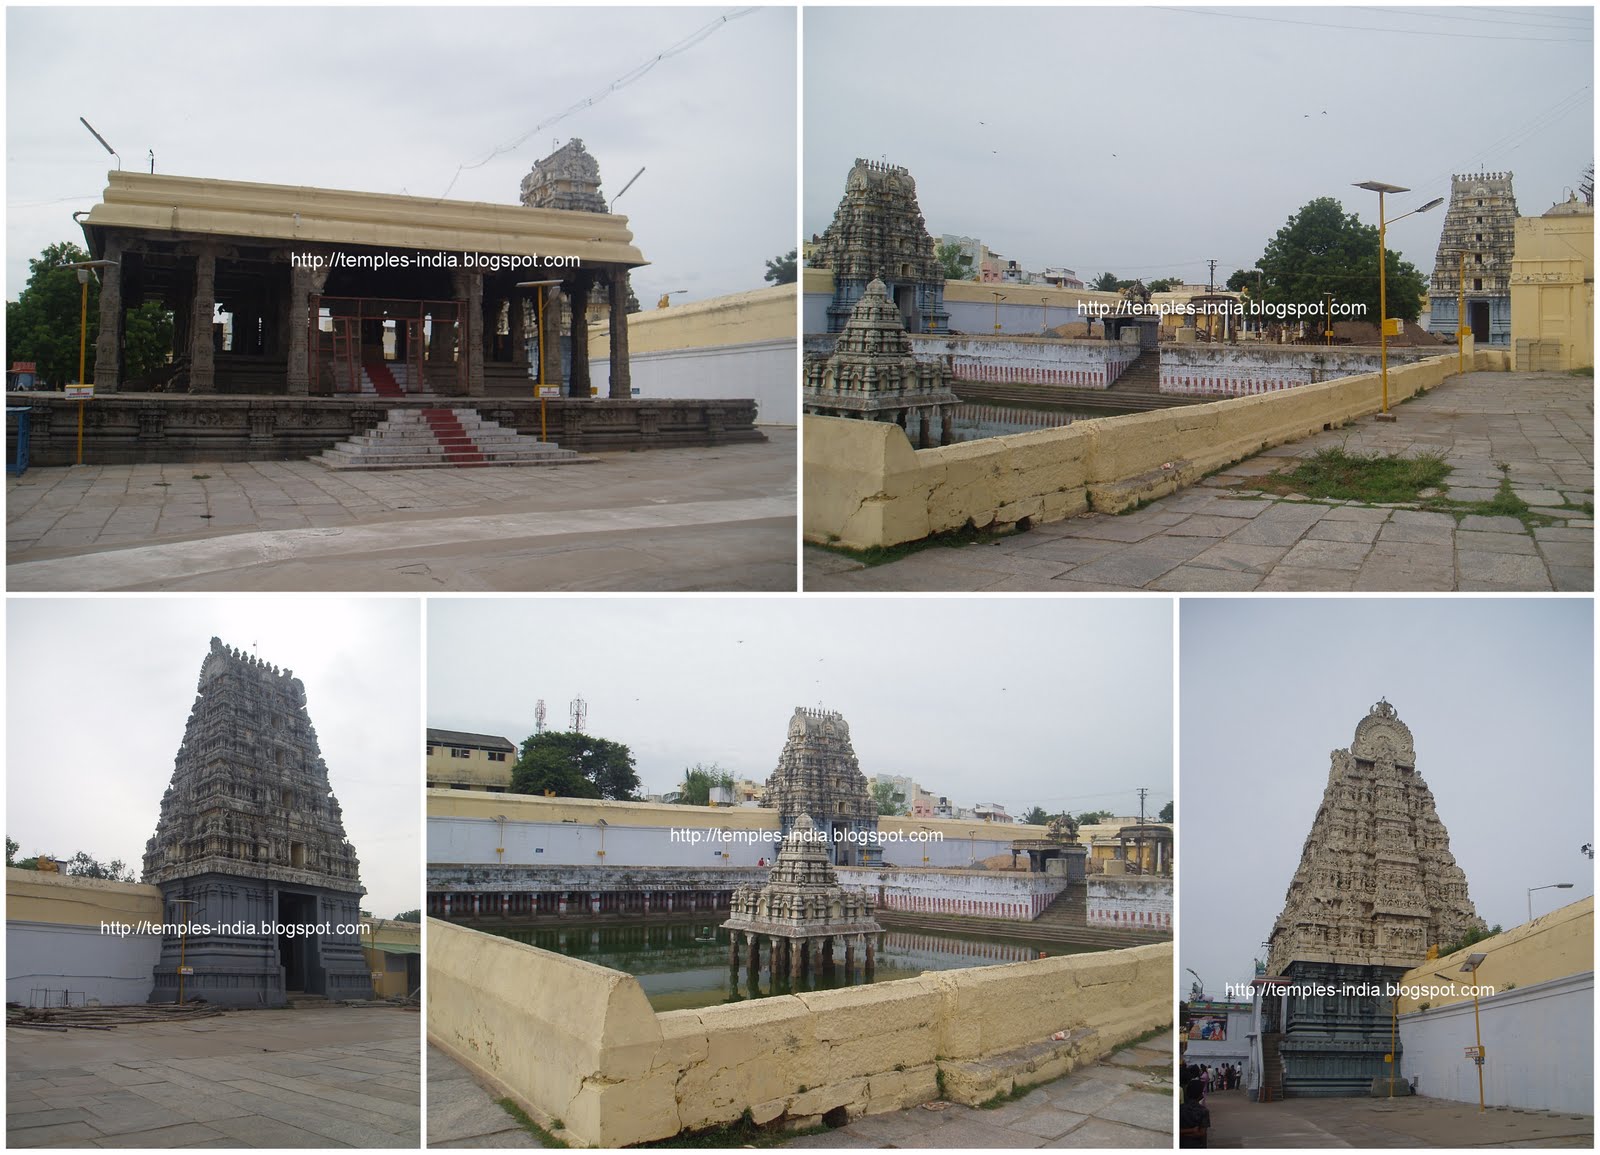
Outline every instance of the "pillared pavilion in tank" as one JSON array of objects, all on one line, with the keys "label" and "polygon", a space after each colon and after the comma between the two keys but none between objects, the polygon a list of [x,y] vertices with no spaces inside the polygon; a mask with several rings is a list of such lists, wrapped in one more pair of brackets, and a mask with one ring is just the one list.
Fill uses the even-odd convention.
[{"label": "pillared pavilion in tank", "polygon": [[[1381,994],[1303,993],[1316,983],[1329,990],[1384,989],[1427,958],[1430,947],[1443,947],[1484,926],[1469,897],[1466,876],[1454,858],[1431,791],[1419,771],[1412,734],[1389,702],[1380,700],[1359,722],[1349,748],[1333,750],[1326,788],[1279,915],[1269,935],[1268,975],[1274,980],[1263,996],[1262,1066],[1267,1094],[1297,1096],[1366,1094],[1374,1079],[1387,1073],[1384,1057],[1391,1049],[1391,999]],[[1277,995],[1280,978],[1292,989]]]},{"label": "pillared pavilion in tank", "polygon": [[182,966],[183,997],[227,1006],[283,1006],[293,992],[344,1000],[371,998],[371,984],[359,936],[361,886],[356,851],[346,837],[342,816],[307,710],[304,684],[292,674],[212,638],[154,836],[146,844],[143,881],[160,886],[167,929],[183,925],[189,930],[164,934],[151,1002],[176,1001]]}]

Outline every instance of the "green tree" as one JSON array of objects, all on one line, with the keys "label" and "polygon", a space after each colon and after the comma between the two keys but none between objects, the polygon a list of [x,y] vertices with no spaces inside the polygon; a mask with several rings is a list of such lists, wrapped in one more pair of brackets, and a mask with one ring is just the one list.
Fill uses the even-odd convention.
[{"label": "green tree", "polygon": [[1226,289],[1233,292],[1253,292],[1261,278],[1261,272],[1256,269],[1238,269],[1231,274],[1226,283]]},{"label": "green tree", "polygon": [[1175,801],[1169,801],[1161,810],[1158,815],[1158,820],[1163,823],[1172,824],[1175,820]]},{"label": "green tree", "polygon": [[1090,283],[1090,288],[1100,291],[1111,292],[1119,291],[1127,283],[1120,281],[1112,272],[1104,272]]},{"label": "green tree", "polygon": [[947,280],[973,280],[976,271],[963,257],[963,252],[959,245],[941,242],[937,245],[936,256]]},{"label": "green tree", "polygon": [[710,793],[713,788],[720,787],[731,790],[734,784],[733,776],[716,763],[706,765],[698,763],[685,770],[683,780],[679,787],[679,803],[684,805],[705,806],[710,805]]},{"label": "green tree", "polygon": [[1041,807],[1035,804],[1021,819],[1021,823],[1032,825],[1048,825],[1051,816]]},{"label": "green tree", "polygon": [[898,816],[907,814],[908,810],[900,793],[894,783],[882,779],[871,782],[870,791],[879,816]]},{"label": "green tree", "polygon": [[1159,293],[1171,291],[1174,283],[1182,283],[1180,278],[1177,282],[1167,278],[1159,278],[1148,283],[1148,288],[1151,293]]},{"label": "green tree", "polygon": [[119,858],[103,864],[86,852],[80,850],[69,860],[62,864],[64,874],[71,876],[130,883],[137,881],[133,873]]},{"label": "green tree", "polygon": [[797,279],[797,249],[792,249],[787,255],[768,260],[764,280],[776,285],[795,283]]},{"label": "green tree", "polygon": [[[48,246],[38,258],[30,260],[30,278],[17,300],[6,304],[6,362],[29,361],[37,363],[41,380],[55,388],[78,378],[82,298],[76,270],[65,266],[90,259],[87,252],[70,241]],[[169,360],[173,334],[172,314],[158,301],[147,301],[124,313],[124,368],[129,381],[142,380]],[[99,276],[92,272],[88,283],[87,336],[84,350],[85,378],[92,382],[99,320]]]},{"label": "green tree", "polygon": [[1116,816],[1113,811],[1103,810],[1096,810],[1081,813],[1075,817],[1080,826],[1095,825]]},{"label": "green tree", "polygon": [[634,766],[634,756],[626,745],[578,732],[547,732],[530,735],[523,744],[519,758],[512,771],[511,789],[514,793],[628,801],[637,800],[640,784]]},{"label": "green tree", "polygon": [[421,913],[420,908],[402,912],[394,916],[394,921],[417,923],[421,922]]},{"label": "green tree", "polygon": [[1497,924],[1491,927],[1469,930],[1463,934],[1459,940],[1439,947],[1438,954],[1441,958],[1481,941],[1503,933],[1501,925]]},{"label": "green tree", "polygon": [[[1366,306],[1365,321],[1379,323],[1378,230],[1345,213],[1341,202],[1325,196],[1309,202],[1278,231],[1258,263],[1262,272],[1261,299],[1268,304],[1302,304],[1322,301],[1329,292],[1342,304]],[[1390,316],[1413,322],[1418,318],[1427,281],[1422,273],[1392,250],[1386,250],[1387,303]]]},{"label": "green tree", "polygon": [[10,867],[15,865],[15,856],[18,849],[20,848],[18,843],[7,836],[6,841],[6,865]]}]

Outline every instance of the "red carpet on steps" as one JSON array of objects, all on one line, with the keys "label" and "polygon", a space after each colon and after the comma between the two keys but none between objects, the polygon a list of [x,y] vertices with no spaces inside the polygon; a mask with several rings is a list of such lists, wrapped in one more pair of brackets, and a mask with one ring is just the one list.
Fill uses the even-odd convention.
[{"label": "red carpet on steps", "polygon": [[453,412],[448,409],[422,409],[422,413],[441,447],[445,450],[444,459],[453,464],[483,464],[488,459],[480,452]]},{"label": "red carpet on steps", "polygon": [[364,361],[363,366],[378,395],[389,397],[403,397],[404,392],[385,363],[381,361]]}]

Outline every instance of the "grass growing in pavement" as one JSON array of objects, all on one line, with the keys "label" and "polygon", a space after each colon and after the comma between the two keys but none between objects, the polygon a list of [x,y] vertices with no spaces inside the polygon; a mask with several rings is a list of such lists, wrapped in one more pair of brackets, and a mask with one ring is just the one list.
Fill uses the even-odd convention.
[{"label": "grass growing in pavement", "polygon": [[496,1101],[522,1128],[538,1140],[541,1146],[548,1148],[565,1148],[567,1145],[539,1125],[511,1098],[503,1098]]},{"label": "grass growing in pavement", "polygon": [[1350,453],[1342,447],[1326,447],[1298,463],[1293,469],[1272,474],[1260,480],[1260,489],[1279,493],[1295,492],[1310,497],[1375,504],[1420,501],[1423,491],[1440,488],[1451,469],[1441,453],[1406,456]]}]

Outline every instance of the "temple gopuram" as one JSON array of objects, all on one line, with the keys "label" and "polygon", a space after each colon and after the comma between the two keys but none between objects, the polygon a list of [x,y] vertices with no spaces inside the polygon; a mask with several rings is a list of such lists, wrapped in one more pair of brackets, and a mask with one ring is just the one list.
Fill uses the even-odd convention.
[{"label": "temple gopuram", "polygon": [[1427,958],[1430,949],[1457,942],[1469,931],[1485,929],[1468,895],[1466,876],[1450,852],[1448,835],[1438,816],[1432,792],[1418,772],[1412,734],[1388,701],[1379,701],[1358,724],[1350,748],[1334,750],[1327,785],[1281,911],[1269,936],[1268,974],[1273,982],[1264,995],[1262,1047],[1269,1078],[1280,1067],[1281,1087],[1268,1087],[1269,1096],[1361,1095],[1388,1069],[1383,1060],[1391,1048],[1391,999],[1383,995],[1274,993],[1276,983],[1384,989]]},{"label": "temple gopuram", "polygon": [[881,848],[870,837],[876,833],[878,813],[850,741],[849,726],[838,712],[795,708],[777,767],[767,781],[763,806],[778,809],[782,836],[786,839],[802,817],[806,817],[831,861],[840,865],[871,865],[881,862]]},{"label": "temple gopuram", "polygon": [[1518,214],[1510,171],[1452,175],[1449,204],[1444,221],[1430,287],[1430,332],[1454,336],[1458,326],[1458,303],[1465,302],[1464,326],[1479,345],[1509,346],[1511,329],[1510,278]]},{"label": "temple gopuram", "polygon": [[845,193],[828,228],[818,239],[809,263],[813,267],[829,269],[833,275],[833,298],[828,309],[828,333],[839,333],[847,326],[854,307],[872,280],[880,280],[901,315],[904,329],[914,334],[948,332],[950,319],[944,307],[945,275],[916,199],[916,184],[906,168],[857,158],[847,177]]},{"label": "temple gopuram", "polygon": [[[307,710],[304,684],[289,670],[281,670],[212,638],[169,787],[162,798],[158,825],[144,852],[144,881],[161,888],[165,923],[205,929],[164,935],[151,1002],[177,1001],[181,966],[183,999],[236,1007],[283,1007],[291,994],[319,995],[331,1000],[371,998],[371,981],[357,930],[362,889],[355,850],[349,842]],[[316,927],[317,933],[282,932],[285,927]]]}]

